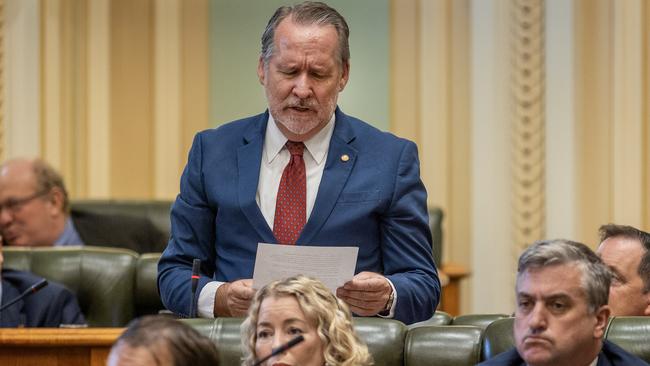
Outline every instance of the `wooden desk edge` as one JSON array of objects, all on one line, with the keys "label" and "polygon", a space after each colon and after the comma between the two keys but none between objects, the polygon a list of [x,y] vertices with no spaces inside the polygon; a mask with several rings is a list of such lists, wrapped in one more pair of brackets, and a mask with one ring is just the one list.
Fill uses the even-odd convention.
[{"label": "wooden desk edge", "polygon": [[49,347],[90,346],[111,346],[122,333],[125,328],[78,328],[74,329],[62,328],[4,328],[0,330],[0,347],[10,347],[14,346],[27,347],[40,347],[45,346]]}]

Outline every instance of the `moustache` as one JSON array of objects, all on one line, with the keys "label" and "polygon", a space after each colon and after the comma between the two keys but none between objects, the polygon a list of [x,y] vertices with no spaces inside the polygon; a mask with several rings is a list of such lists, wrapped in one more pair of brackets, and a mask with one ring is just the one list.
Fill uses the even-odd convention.
[{"label": "moustache", "polygon": [[304,108],[313,109],[317,106],[316,105],[315,101],[308,99],[304,99],[306,100],[293,100],[288,102],[287,105],[288,108]]}]

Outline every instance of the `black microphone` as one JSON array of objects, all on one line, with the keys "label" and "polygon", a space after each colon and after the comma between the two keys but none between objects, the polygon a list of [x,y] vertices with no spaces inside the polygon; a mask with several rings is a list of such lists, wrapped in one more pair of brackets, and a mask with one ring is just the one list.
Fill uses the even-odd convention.
[{"label": "black microphone", "polygon": [[44,287],[48,285],[47,279],[43,279],[31,286],[22,293],[17,297],[5,304],[0,307],[0,312],[22,299],[30,295],[35,293]]},{"label": "black microphone", "polygon": [[293,347],[303,341],[304,341],[304,337],[303,335],[299,335],[288,342],[272,350],[272,352],[267,356],[257,361],[252,365],[254,366],[258,366],[272,357],[282,353]]},{"label": "black microphone", "polygon": [[200,273],[200,269],[201,259],[194,259],[192,267],[191,284],[191,297],[189,317],[192,318],[196,317],[196,309],[195,296],[200,276],[199,271]]}]

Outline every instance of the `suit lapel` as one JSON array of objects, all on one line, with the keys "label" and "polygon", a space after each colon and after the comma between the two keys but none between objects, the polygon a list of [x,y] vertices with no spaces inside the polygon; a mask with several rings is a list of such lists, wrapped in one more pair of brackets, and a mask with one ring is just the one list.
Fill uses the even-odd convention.
[{"label": "suit lapel", "polygon": [[604,353],[602,349],[598,356],[598,360],[596,366],[612,366],[613,364],[608,358],[608,356]]},{"label": "suit lapel", "polygon": [[[301,244],[310,242],[326,221],[332,211],[357,159],[358,151],[349,144],[354,140],[355,136],[351,128],[347,116],[337,108],[336,113],[336,123],[333,134],[331,139],[326,162],[313,209],[309,218],[297,242]],[[347,155],[347,160],[343,157]]]},{"label": "suit lapel", "polygon": [[240,208],[252,226],[260,236],[264,242],[272,243],[276,241],[271,230],[263,216],[255,199],[257,190],[264,138],[264,134],[268,118],[268,112],[259,116],[259,118],[253,120],[250,127],[244,136],[244,144],[238,148],[237,154],[238,162],[238,191]]}]

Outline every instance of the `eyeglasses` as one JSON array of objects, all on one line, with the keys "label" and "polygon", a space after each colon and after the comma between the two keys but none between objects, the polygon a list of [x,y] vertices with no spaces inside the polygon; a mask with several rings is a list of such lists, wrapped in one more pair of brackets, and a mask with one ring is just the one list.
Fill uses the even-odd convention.
[{"label": "eyeglasses", "polygon": [[49,193],[48,191],[41,191],[34,194],[24,198],[14,199],[16,198],[11,198],[0,204],[0,214],[5,210],[13,214],[19,211],[24,205],[37,198],[45,195]]}]

